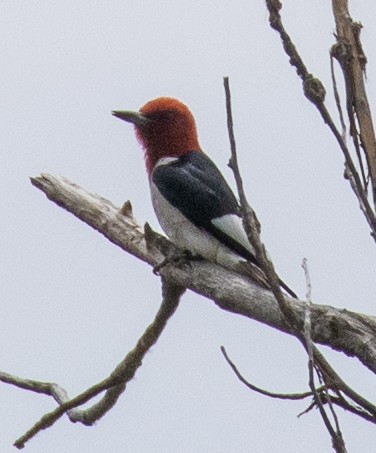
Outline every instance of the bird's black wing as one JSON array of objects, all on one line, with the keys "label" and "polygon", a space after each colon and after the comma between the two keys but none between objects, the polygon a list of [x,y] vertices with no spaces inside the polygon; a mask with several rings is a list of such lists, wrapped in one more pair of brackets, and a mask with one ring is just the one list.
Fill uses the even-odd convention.
[{"label": "bird's black wing", "polygon": [[220,228],[212,221],[228,215],[240,216],[240,211],[238,203],[232,191],[216,166],[208,157],[201,152],[192,151],[169,163],[157,166],[153,172],[152,179],[160,192],[170,204],[178,209],[197,227],[206,230],[228,247],[245,259],[256,262],[253,254],[236,239],[236,231],[230,231],[234,234],[228,234],[225,228]]}]

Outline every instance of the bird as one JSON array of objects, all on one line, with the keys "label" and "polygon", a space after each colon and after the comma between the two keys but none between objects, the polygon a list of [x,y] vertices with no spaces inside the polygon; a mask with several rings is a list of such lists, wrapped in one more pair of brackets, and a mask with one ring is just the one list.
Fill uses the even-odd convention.
[{"label": "bird", "polygon": [[[189,108],[182,101],[169,97],[159,97],[148,102],[137,111],[128,111],[116,110],[112,112],[114,116],[134,125],[137,138],[143,149],[153,208],[160,225],[167,236],[177,247],[221,266],[244,274],[244,269],[253,270],[249,273],[257,283],[265,288],[270,288],[257,260],[255,251],[248,238],[243,225],[239,203],[224,177],[216,165],[200,147],[195,119]],[[293,296],[297,296],[281,281],[281,286]]]}]

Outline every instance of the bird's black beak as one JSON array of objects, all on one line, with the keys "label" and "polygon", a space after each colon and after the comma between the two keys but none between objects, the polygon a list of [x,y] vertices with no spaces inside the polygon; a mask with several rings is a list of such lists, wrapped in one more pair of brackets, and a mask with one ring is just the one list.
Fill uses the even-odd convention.
[{"label": "bird's black beak", "polygon": [[130,111],[112,111],[112,115],[118,118],[131,123],[135,125],[140,127],[145,126],[149,123],[149,119],[143,115],[138,112]]}]

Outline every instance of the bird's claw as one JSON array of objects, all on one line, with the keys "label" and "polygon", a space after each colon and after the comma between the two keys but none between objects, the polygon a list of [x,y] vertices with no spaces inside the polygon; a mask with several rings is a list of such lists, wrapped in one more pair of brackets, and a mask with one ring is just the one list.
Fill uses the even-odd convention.
[{"label": "bird's claw", "polygon": [[182,267],[180,266],[186,265],[190,266],[192,261],[202,260],[203,258],[201,256],[192,254],[189,250],[183,250],[169,255],[163,260],[153,268],[153,272],[155,275],[159,275],[159,271],[164,267],[169,264],[171,264],[177,267]]}]

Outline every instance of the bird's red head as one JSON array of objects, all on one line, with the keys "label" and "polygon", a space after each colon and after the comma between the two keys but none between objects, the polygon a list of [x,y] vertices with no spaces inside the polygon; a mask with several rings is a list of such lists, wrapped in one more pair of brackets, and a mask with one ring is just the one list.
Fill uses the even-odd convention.
[{"label": "bird's red head", "polygon": [[136,134],[145,152],[145,157],[146,165],[149,176],[155,165],[158,160],[163,157],[178,157],[190,151],[200,151],[194,117],[186,105],[176,99],[166,97],[162,97],[150,101],[143,106],[139,112],[132,112],[116,111],[112,113],[119,118],[134,124],[136,129]]}]

